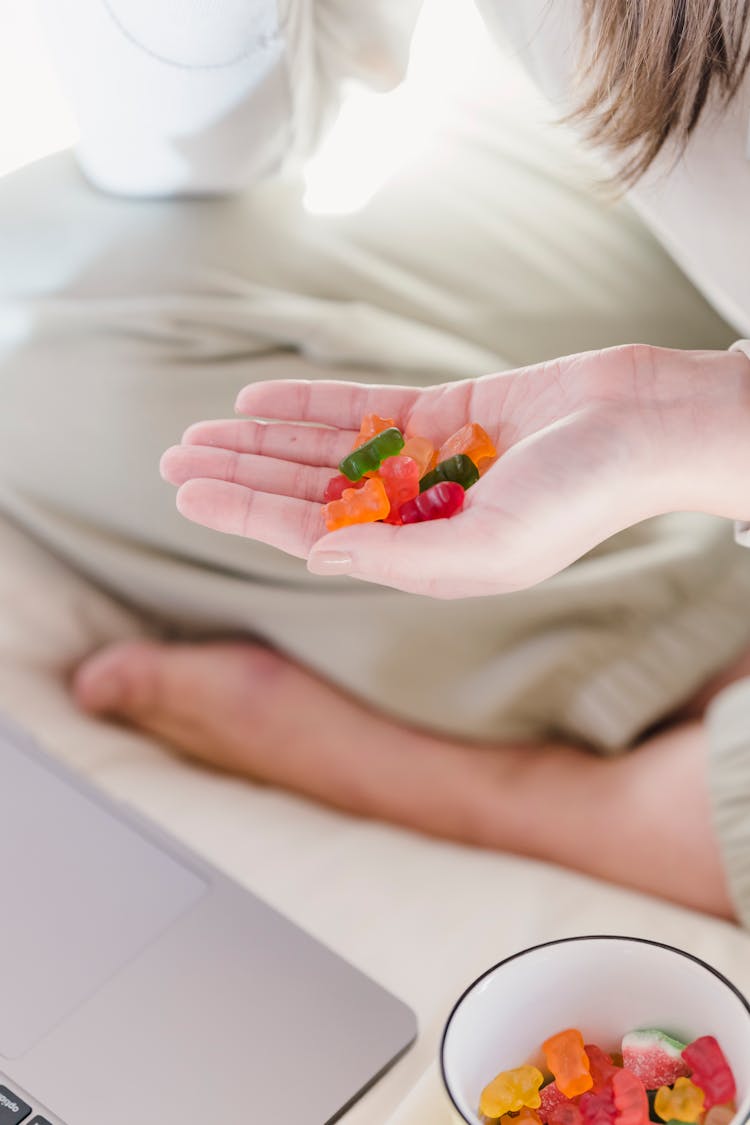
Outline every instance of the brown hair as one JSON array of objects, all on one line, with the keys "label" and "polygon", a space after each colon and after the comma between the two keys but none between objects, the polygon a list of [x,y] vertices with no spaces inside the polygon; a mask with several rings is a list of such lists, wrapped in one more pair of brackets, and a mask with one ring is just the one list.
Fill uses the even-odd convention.
[{"label": "brown hair", "polygon": [[750,0],[583,0],[584,42],[581,72],[582,100],[571,120],[585,123],[590,140],[605,146],[622,160],[621,179],[632,184],[649,166],[669,138],[682,150],[710,98],[724,105],[735,95],[749,62]]}]

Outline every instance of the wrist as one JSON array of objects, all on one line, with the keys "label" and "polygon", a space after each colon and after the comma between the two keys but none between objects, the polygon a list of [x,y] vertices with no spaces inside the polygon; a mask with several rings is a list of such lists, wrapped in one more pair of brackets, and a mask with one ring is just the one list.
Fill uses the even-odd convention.
[{"label": "wrist", "polygon": [[636,392],[639,401],[648,405],[642,415],[647,440],[647,472],[659,492],[662,511],[698,511],[739,520],[750,520],[750,359],[740,351],[680,351],[657,348],[645,349],[638,371]]}]

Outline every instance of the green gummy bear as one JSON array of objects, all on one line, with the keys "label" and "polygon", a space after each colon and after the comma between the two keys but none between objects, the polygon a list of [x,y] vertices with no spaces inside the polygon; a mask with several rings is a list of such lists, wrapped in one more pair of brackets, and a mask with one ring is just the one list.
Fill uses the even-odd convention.
[{"label": "green gummy bear", "polygon": [[425,491],[436,484],[445,481],[451,481],[461,484],[465,490],[472,486],[479,478],[479,472],[473,461],[466,454],[458,454],[437,464],[435,468],[420,480],[420,493]]},{"label": "green gummy bear", "polygon": [[402,433],[395,427],[390,427],[375,436],[361,446],[354,450],[338,464],[339,471],[351,481],[356,482],[368,472],[376,471],[387,458],[398,455],[403,448],[405,443]]}]

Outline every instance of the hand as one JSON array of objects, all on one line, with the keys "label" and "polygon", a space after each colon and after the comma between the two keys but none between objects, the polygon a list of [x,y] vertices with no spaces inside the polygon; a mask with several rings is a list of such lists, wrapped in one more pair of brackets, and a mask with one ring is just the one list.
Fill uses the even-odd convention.
[{"label": "hand", "polygon": [[[272,421],[241,420],[197,422],[162,459],[163,477],[179,487],[177,507],[184,516],[211,528],[256,539],[307,560],[312,573],[350,576],[444,599],[498,593],[530,586],[562,569],[610,535],[650,516],[683,507],[746,519],[737,479],[747,480],[748,360],[737,353],[675,351],[630,345],[570,357],[519,370],[425,388],[297,381],[250,384],[238,395],[237,411]],[[454,518],[403,526],[368,524],[327,533],[320,513],[324,490],[340,459],[350,451],[364,413],[392,417],[411,434],[425,435],[438,444],[468,421],[478,421],[495,441],[501,457],[467,493],[464,511]]]}]

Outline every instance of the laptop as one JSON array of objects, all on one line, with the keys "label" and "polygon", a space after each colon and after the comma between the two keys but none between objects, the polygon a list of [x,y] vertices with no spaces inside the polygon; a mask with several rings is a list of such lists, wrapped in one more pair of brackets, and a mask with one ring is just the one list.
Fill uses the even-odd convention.
[{"label": "laptop", "polygon": [[417,1033],[414,1014],[406,1005],[270,907],[136,814],[111,801],[41,752],[28,736],[0,717],[0,1125],[276,1125],[280,1120],[302,1125],[326,1125],[334,1120],[407,1049]]}]

